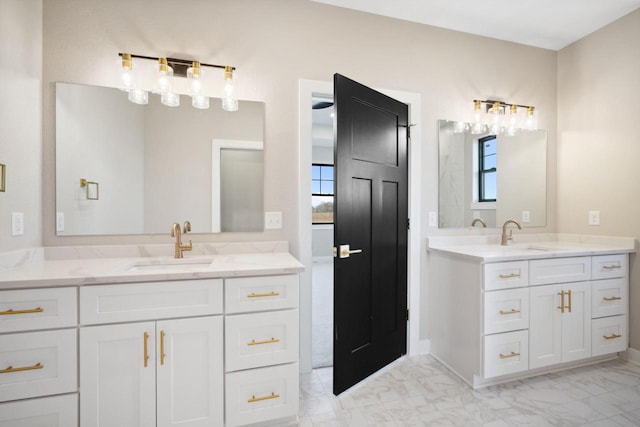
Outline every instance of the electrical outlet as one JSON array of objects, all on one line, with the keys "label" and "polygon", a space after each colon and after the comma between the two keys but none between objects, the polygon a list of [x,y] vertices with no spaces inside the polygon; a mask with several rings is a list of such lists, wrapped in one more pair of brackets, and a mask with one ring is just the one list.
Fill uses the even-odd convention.
[{"label": "electrical outlet", "polygon": [[62,212],[57,212],[56,217],[56,232],[63,232],[65,224],[64,223],[64,213]]},{"label": "electrical outlet", "polygon": [[437,212],[434,212],[432,211],[428,213],[428,226],[431,227],[437,227],[438,223],[437,222]]},{"label": "electrical outlet", "polygon": [[600,225],[600,211],[589,211],[589,225],[593,225],[597,226]]},{"label": "electrical outlet", "polygon": [[281,229],[282,227],[282,212],[265,212],[265,229]]},{"label": "electrical outlet", "polygon": [[12,215],[12,236],[19,236],[24,235],[24,214],[21,212],[13,212]]},{"label": "electrical outlet", "polygon": [[522,222],[525,223],[529,223],[530,221],[530,211],[525,210],[523,211],[522,212]]}]

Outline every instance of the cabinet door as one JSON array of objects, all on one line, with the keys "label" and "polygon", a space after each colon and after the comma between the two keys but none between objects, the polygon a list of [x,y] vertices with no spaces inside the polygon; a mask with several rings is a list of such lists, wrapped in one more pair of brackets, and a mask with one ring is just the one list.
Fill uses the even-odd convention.
[{"label": "cabinet door", "polygon": [[571,283],[562,285],[565,292],[565,313],[561,315],[562,323],[562,362],[567,362],[586,358],[591,356],[591,282],[582,282],[578,283]]},{"label": "cabinet door", "polygon": [[80,418],[82,427],[156,427],[155,340],[155,322],[140,323],[80,328],[80,385],[81,389]]},{"label": "cabinet door", "polygon": [[560,363],[562,355],[561,340],[561,311],[559,308],[561,301],[559,294],[561,290],[561,285],[550,285],[546,286],[530,287],[530,322],[529,335],[530,339],[529,352],[529,365],[530,369],[538,368],[558,363]]},{"label": "cabinet door", "polygon": [[78,398],[77,394],[68,394],[64,395],[33,399],[21,400],[4,403],[0,403],[0,427],[78,427],[78,411],[77,404]]},{"label": "cabinet door", "polygon": [[186,427],[206,427],[221,426],[223,421],[223,324],[222,315],[196,318],[162,321],[157,322],[157,427],[175,426]]}]

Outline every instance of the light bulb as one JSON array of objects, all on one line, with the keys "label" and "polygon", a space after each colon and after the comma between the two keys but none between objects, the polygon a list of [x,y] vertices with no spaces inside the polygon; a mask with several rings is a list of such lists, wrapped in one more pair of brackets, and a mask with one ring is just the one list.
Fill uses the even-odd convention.
[{"label": "light bulb", "polygon": [[535,109],[536,108],[532,106],[528,106],[526,111],[526,115],[525,124],[524,126],[526,130],[536,130],[537,128],[537,115]]},{"label": "light bulb", "polygon": [[167,65],[167,58],[158,58],[159,68],[159,73],[158,77],[156,81],[156,86],[153,92],[162,94],[167,92],[171,92],[171,78],[173,74],[173,69]]},{"label": "light bulb", "polygon": [[133,89],[129,91],[128,96],[128,100],[131,102],[138,104],[144,105],[148,104],[148,92],[141,89]]},{"label": "light bulb", "polygon": [[196,61],[192,62],[192,67],[187,68],[187,78],[189,81],[189,90],[191,95],[201,95],[203,91],[203,86],[201,78],[202,77],[200,63]]},{"label": "light bulb", "polygon": [[517,106],[515,105],[511,105],[510,107],[510,111],[508,119],[507,132],[508,136],[514,136],[516,133],[518,121],[518,115]]},{"label": "light bulb", "polygon": [[180,97],[178,94],[171,92],[166,92],[161,94],[161,103],[164,105],[171,107],[178,107],[180,104]]},{"label": "light bulb", "polygon": [[121,63],[121,81],[122,85],[120,89],[127,92],[131,90],[135,87],[135,77],[132,70],[133,64],[131,55],[127,53],[123,53]]},{"label": "light bulb", "polygon": [[222,106],[223,110],[232,112],[238,110],[238,102],[235,96],[235,88],[233,84],[233,68],[229,66],[225,66],[225,81],[223,89],[222,98]]}]

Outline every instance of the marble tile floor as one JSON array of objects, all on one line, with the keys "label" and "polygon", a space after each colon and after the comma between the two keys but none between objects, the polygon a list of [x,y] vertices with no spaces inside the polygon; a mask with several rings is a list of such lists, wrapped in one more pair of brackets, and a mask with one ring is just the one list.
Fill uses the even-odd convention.
[{"label": "marble tile floor", "polygon": [[593,427],[640,426],[640,366],[618,359],[476,390],[470,388],[431,356],[405,357],[337,397],[332,395],[332,368],[317,369],[300,377],[300,404],[299,427],[338,426],[486,426],[490,427],[527,426],[578,426]]}]

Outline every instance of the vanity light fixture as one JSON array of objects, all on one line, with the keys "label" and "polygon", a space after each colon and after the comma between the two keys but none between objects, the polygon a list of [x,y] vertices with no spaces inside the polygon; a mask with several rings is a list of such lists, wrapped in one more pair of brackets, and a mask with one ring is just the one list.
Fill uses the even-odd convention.
[{"label": "vanity light fixture", "polygon": [[238,111],[238,102],[235,96],[235,87],[233,79],[233,73],[236,67],[202,63],[195,61],[165,57],[154,57],[124,53],[118,53],[122,60],[121,70],[122,89],[128,92],[128,98],[131,102],[142,104],[148,104],[148,92],[140,87],[141,76],[133,66],[133,59],[150,60],[157,61],[158,66],[157,73],[153,87],[153,92],[160,95],[162,104],[169,106],[180,106],[180,95],[176,90],[180,85],[173,85],[175,77],[186,77],[188,81],[188,94],[192,99],[192,107],[200,109],[206,109],[210,107],[209,98],[205,93],[206,82],[202,67],[218,68],[224,70],[224,83],[222,93],[222,108],[227,111]]},{"label": "vanity light fixture", "polygon": [[537,114],[534,106],[529,106],[502,102],[491,100],[474,100],[474,110],[473,121],[471,124],[471,133],[478,134],[489,132],[497,135],[505,132],[511,136],[515,135],[518,130],[537,130]]}]

